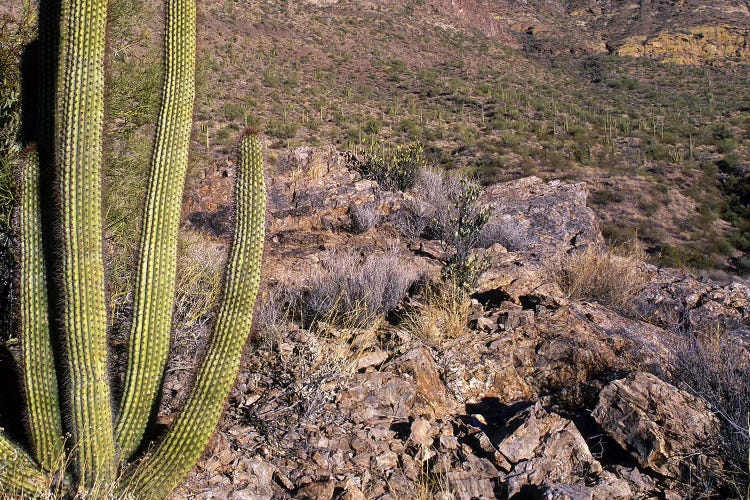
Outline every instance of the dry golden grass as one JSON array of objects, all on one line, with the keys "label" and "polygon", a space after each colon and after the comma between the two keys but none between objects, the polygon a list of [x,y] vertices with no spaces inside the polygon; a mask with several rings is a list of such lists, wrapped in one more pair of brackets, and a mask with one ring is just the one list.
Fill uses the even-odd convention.
[{"label": "dry golden grass", "polygon": [[198,232],[188,231],[181,235],[178,246],[178,264],[175,287],[174,327],[176,331],[176,343],[203,333],[204,327],[211,321],[213,311],[218,303],[221,290],[223,264],[226,259],[226,245],[216,241]]},{"label": "dry golden grass", "polygon": [[405,324],[406,330],[426,342],[432,344],[439,344],[446,340],[458,338],[464,335],[468,330],[468,318],[470,303],[470,299],[467,293],[453,283],[443,283],[436,285],[426,286],[421,303],[407,313]]},{"label": "dry golden grass", "polygon": [[406,491],[396,492],[387,479],[386,483],[391,491],[389,493],[397,500],[445,500],[457,498],[445,473],[437,473],[432,470],[428,461],[423,461],[421,467],[421,469],[417,477],[411,484],[407,486]]},{"label": "dry golden grass", "polygon": [[315,326],[316,351],[319,354],[316,365],[325,363],[332,364],[337,367],[336,371],[343,375],[355,373],[358,359],[377,345],[378,341],[378,333],[384,321],[381,317],[369,325],[364,327],[357,323],[346,324],[342,325],[329,323],[324,321],[318,321]]},{"label": "dry golden grass", "polygon": [[552,271],[559,285],[570,298],[594,300],[623,313],[632,312],[633,300],[640,289],[648,280],[643,267],[644,253],[637,243],[610,250],[602,246],[590,245],[582,251],[561,257],[559,269]]}]

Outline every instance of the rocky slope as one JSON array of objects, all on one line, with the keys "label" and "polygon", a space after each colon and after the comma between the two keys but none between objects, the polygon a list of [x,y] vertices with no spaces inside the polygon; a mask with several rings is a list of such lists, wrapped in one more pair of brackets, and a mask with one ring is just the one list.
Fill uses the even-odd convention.
[{"label": "rocky slope", "polygon": [[555,55],[590,54],[609,52],[630,56],[646,56],[682,64],[749,64],[750,52],[748,48],[750,11],[747,2],[743,0],[704,2],[699,0],[626,2],[606,0],[581,0],[571,1],[547,0],[519,2],[492,2],[476,0],[431,1],[438,10],[460,23],[478,28],[490,36],[499,38],[517,48],[525,48]]},{"label": "rocky slope", "polygon": [[[692,495],[739,496],[722,433],[726,423],[707,402],[666,382],[680,384],[679,349],[688,335],[721,329],[721,345],[734,346],[746,366],[750,324],[750,288],[740,283],[722,284],[696,278],[684,272],[640,264],[643,279],[627,311],[565,294],[556,278],[555,256],[602,245],[596,219],[586,204],[586,184],[544,181],[533,177],[493,186],[485,192],[481,202],[493,207],[494,241],[485,241],[489,266],[473,291],[465,326],[457,336],[420,337],[405,326],[405,311],[425,300],[418,290],[410,292],[398,314],[371,330],[347,330],[319,324],[315,329],[268,313],[268,301],[258,307],[258,338],[248,353],[221,428],[198,468],[174,498],[299,499],[496,498],[566,498],[579,499],[682,498]],[[268,249],[265,266],[266,297],[281,297],[270,292],[304,288],[332,248],[350,249],[363,254],[397,251],[405,273],[417,270],[438,278],[442,248],[433,241],[405,237],[395,221],[411,194],[387,192],[347,168],[345,158],[332,148],[301,148],[270,159]],[[224,237],[233,167],[207,170],[192,199],[188,226]],[[351,234],[347,212],[351,204],[373,203],[382,222],[362,234]],[[176,369],[166,380],[166,401],[178,401],[190,374]],[[210,191],[218,202],[208,206],[202,193]],[[162,420],[170,421],[170,410],[164,410]]]}]

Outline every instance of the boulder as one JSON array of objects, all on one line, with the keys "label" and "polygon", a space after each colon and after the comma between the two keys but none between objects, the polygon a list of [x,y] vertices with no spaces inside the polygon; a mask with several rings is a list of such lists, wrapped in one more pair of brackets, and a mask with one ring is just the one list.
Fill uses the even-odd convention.
[{"label": "boulder", "polygon": [[652,322],[667,327],[679,326],[683,329],[688,329],[698,332],[710,332],[720,328],[746,342],[750,340],[750,286],[739,282],[724,284],[703,278],[697,278],[685,271],[670,269],[657,269],[653,268],[651,279],[639,294],[637,300],[641,313]]},{"label": "boulder", "polygon": [[602,471],[602,466],[592,455],[585,440],[573,422],[554,413],[549,413],[538,403],[531,408],[527,418],[514,432],[499,443],[496,449],[505,457],[512,467],[507,476],[508,497],[521,492],[528,485],[550,487],[557,484],[584,486],[588,475],[596,475]]},{"label": "boulder", "polygon": [[602,241],[594,212],[586,205],[588,190],[585,183],[570,183],[557,180],[546,182],[537,177],[532,176],[510,182],[497,184],[487,187],[480,200],[482,204],[492,207],[492,216],[487,226],[493,231],[500,243],[511,251],[547,256]]},{"label": "boulder", "polygon": [[688,480],[691,471],[690,464],[697,462],[721,469],[720,459],[711,452],[711,444],[719,433],[719,421],[704,401],[674,387],[651,374],[636,372],[623,379],[614,381],[602,390],[599,402],[592,414],[603,430],[635,458],[640,466],[669,477]]},{"label": "boulder", "polygon": [[539,313],[505,301],[497,310],[500,331],[478,337],[469,342],[462,342],[448,348],[439,361],[444,380],[452,396],[460,403],[473,403],[485,398],[496,398],[504,404],[537,399],[540,394],[555,395],[557,402],[572,410],[595,406],[600,389],[612,379],[613,374],[630,372],[642,367],[656,368],[668,364],[669,352],[666,346],[672,337],[668,332],[647,323],[622,317],[598,304],[572,303],[553,310],[537,306]]}]

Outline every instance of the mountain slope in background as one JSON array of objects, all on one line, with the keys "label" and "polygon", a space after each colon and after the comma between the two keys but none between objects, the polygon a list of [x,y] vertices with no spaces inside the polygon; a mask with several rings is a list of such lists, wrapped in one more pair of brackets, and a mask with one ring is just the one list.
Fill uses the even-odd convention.
[{"label": "mountain slope in background", "polygon": [[622,55],[651,56],[680,63],[699,64],[726,64],[750,62],[748,43],[750,13],[747,1],[640,1],[636,2],[575,0],[566,2],[552,1],[492,2],[448,0],[432,2],[439,11],[480,29],[489,36],[496,37],[517,48],[531,47],[556,55],[611,53]]},{"label": "mountain slope in background", "polygon": [[[592,187],[591,203],[604,224],[604,234],[615,243],[638,236],[665,263],[744,272],[750,265],[750,201],[747,197],[750,114],[750,90],[748,50],[748,1],[562,1],[398,0],[383,2],[356,0],[252,1],[199,2],[199,83],[193,140],[193,179],[227,164],[241,127],[258,124],[268,133],[274,149],[293,146],[334,144],[342,150],[376,141],[386,147],[413,141],[424,142],[435,164],[461,169],[488,184],[529,175],[586,180]],[[162,8],[157,0],[112,0],[110,7],[108,110],[108,177],[109,225],[114,239],[132,241],[138,230],[125,222],[136,218],[146,167],[159,98]],[[21,2],[0,5],[0,13],[17,17]]]}]

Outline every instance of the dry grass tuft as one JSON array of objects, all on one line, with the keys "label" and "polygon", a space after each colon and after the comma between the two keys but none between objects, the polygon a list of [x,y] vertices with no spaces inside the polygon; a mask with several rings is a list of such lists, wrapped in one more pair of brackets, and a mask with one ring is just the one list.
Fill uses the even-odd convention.
[{"label": "dry grass tuft", "polygon": [[416,479],[409,484],[396,488],[386,479],[386,483],[389,487],[389,493],[397,500],[404,500],[408,499],[421,500],[444,500],[457,498],[457,492],[454,491],[448,479],[447,474],[433,470],[430,461],[426,460],[421,463],[421,469]]},{"label": "dry grass tuft", "polygon": [[169,364],[173,371],[196,369],[207,347],[210,336],[210,329],[221,294],[223,264],[226,260],[227,246],[199,232],[190,231],[180,235],[178,246],[178,256],[173,315],[173,331],[171,352]]},{"label": "dry grass tuft", "polygon": [[591,245],[580,251],[561,258],[558,272],[554,273],[560,287],[572,298],[594,300],[617,311],[631,316],[635,315],[634,310],[634,299],[641,288],[648,280],[643,268],[644,252],[636,245],[610,250],[603,247]]},{"label": "dry grass tuft", "polygon": [[323,322],[318,322],[315,329],[315,350],[318,354],[316,366],[327,364],[335,367],[336,372],[342,374],[351,374],[356,372],[357,362],[360,357],[368,351],[377,346],[378,342],[378,334],[383,322],[382,318],[363,328],[355,322],[350,325],[336,326]]},{"label": "dry grass tuft", "polygon": [[253,326],[257,332],[257,338],[260,342],[261,347],[268,349],[281,349],[281,345],[288,332],[292,328],[293,314],[293,307],[296,297],[294,289],[288,285],[279,285],[272,287],[263,287],[260,292],[254,314]]},{"label": "dry grass tuft", "polygon": [[458,338],[464,335],[468,330],[468,319],[470,304],[470,299],[465,290],[455,284],[448,282],[437,284],[432,284],[425,287],[421,302],[408,312],[404,324],[407,331],[426,342],[432,344],[441,344],[444,340]]},{"label": "dry grass tuft", "polygon": [[[310,330],[300,330],[300,323],[305,323],[304,312],[301,308],[305,295],[288,283],[278,285],[262,290],[256,310],[257,339],[261,348],[277,350],[287,361],[303,355],[310,373],[321,371],[331,374],[347,375],[355,372],[357,361],[363,354],[377,346],[379,332],[384,320],[382,314],[371,320],[371,312],[359,309],[354,309],[344,316],[336,307],[327,314],[316,317],[310,324]],[[304,353],[293,346],[298,342],[305,344]],[[367,322],[363,325],[362,318],[367,318]],[[299,333],[305,339],[300,341]]]}]

